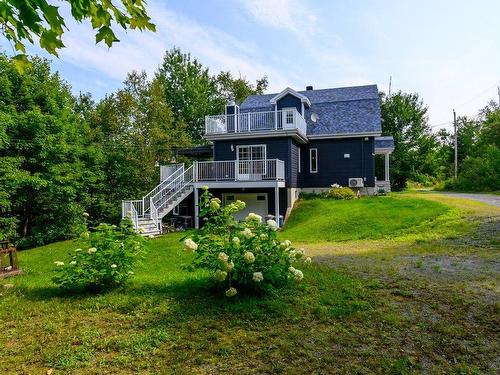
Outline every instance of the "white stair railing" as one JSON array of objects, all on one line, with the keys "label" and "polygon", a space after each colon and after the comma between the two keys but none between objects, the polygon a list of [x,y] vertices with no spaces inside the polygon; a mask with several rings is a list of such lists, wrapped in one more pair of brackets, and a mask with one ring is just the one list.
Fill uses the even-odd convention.
[{"label": "white stair railing", "polygon": [[152,197],[162,190],[167,186],[175,179],[184,173],[184,164],[180,164],[176,170],[167,178],[161,182],[153,189],[143,197],[143,213],[145,214],[149,213],[150,207],[150,198]]},{"label": "white stair railing", "polygon": [[[142,200],[125,200],[123,201],[122,202],[122,217],[124,217],[129,216],[133,224],[135,231],[137,232],[139,228],[138,220],[140,215],[137,209],[138,208],[142,211]],[[142,216],[142,212],[141,213]]]},{"label": "white stair railing", "polygon": [[[152,219],[159,220],[159,216],[158,212],[172,202],[179,192],[183,190],[186,186],[190,185],[193,181],[193,166],[191,166],[187,169],[180,175],[173,180],[165,187],[150,198],[150,210]],[[154,219],[153,214],[155,217]]]}]

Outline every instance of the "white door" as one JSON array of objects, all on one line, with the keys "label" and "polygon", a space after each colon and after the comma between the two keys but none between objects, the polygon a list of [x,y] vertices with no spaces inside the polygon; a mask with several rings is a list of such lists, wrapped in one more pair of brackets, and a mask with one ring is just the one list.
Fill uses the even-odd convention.
[{"label": "white door", "polygon": [[268,212],[268,193],[239,193],[235,194],[229,193],[223,193],[223,200],[224,204],[229,204],[237,200],[243,201],[246,205],[243,210],[238,212],[234,215],[237,220],[244,220],[247,215],[252,212],[260,215],[264,219]]},{"label": "white door", "polygon": [[236,176],[237,180],[261,180],[265,173],[266,145],[247,145],[243,146],[241,145],[237,147],[237,163]]},{"label": "white door", "polygon": [[295,107],[291,108],[283,108],[282,111],[282,119],[283,129],[291,129],[295,128],[295,120],[294,116],[295,112]]}]

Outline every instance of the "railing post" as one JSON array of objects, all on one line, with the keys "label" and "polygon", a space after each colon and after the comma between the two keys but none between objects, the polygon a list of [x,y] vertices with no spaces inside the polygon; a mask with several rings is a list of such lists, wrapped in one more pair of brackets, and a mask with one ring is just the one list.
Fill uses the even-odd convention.
[{"label": "railing post", "polygon": [[276,105],[274,113],[275,121],[275,130],[277,130],[278,126],[278,114],[277,107]]},{"label": "railing post", "polygon": [[193,180],[196,181],[198,180],[198,163],[196,160],[193,165]]}]

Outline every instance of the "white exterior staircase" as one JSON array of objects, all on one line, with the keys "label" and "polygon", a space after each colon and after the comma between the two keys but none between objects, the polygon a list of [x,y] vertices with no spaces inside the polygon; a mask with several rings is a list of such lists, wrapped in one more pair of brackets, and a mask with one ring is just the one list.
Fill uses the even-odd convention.
[{"label": "white exterior staircase", "polygon": [[183,164],[179,165],[169,166],[170,170],[169,174],[152,190],[140,200],[126,200],[122,201],[122,217],[129,216],[133,224],[136,231],[146,236],[153,235],[160,235],[162,230],[161,219],[169,213],[193,191],[193,166],[185,169]]}]

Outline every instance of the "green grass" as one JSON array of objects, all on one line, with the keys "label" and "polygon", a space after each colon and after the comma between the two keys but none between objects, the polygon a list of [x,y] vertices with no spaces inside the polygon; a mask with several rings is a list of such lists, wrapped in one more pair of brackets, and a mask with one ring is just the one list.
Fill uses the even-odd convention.
[{"label": "green grass", "polygon": [[419,231],[423,225],[427,224],[448,211],[448,207],[442,203],[419,199],[389,196],[387,197],[376,197],[350,201],[340,201],[328,199],[311,199],[299,201],[283,232],[284,236],[295,242],[306,243],[313,243],[396,237],[405,233]]},{"label": "green grass", "polygon": [[[489,268],[499,257],[491,245],[494,240],[479,236],[480,241],[470,244],[459,230],[466,227],[469,232],[468,218],[449,214],[445,207],[444,213],[429,224],[429,215],[407,221],[429,232],[429,239],[413,239],[408,233],[410,227],[397,226],[402,236],[389,240],[368,240],[362,245],[376,248],[376,253],[350,252],[360,246],[357,241],[343,242],[350,253],[337,252],[335,242],[325,243],[311,266],[304,268],[305,278],[298,288],[287,288],[265,296],[241,296],[229,301],[215,288],[204,272],[192,273],[182,270],[181,265],[190,261],[192,255],[181,251],[180,234],[170,234],[152,241],[149,253],[137,270],[133,279],[123,287],[106,293],[71,296],[61,294],[52,282],[54,260],[60,260],[77,245],[68,241],[20,252],[20,261],[27,275],[0,280],[0,373],[44,373],[53,367],[57,373],[269,373],[437,373],[498,373],[498,311],[497,274]],[[401,197],[366,202],[383,211],[391,209],[397,204],[430,208],[415,197]],[[450,274],[449,266],[461,260],[476,262],[477,268],[468,273]],[[337,217],[352,229],[353,238],[357,238],[357,226],[349,224],[350,211],[346,207],[337,211]],[[14,283],[14,289],[1,288],[4,283]],[[456,239],[443,238],[452,231]],[[324,233],[318,228],[315,237],[321,237]],[[353,207],[364,203],[353,201]],[[282,234],[292,233],[292,227]]]}]

